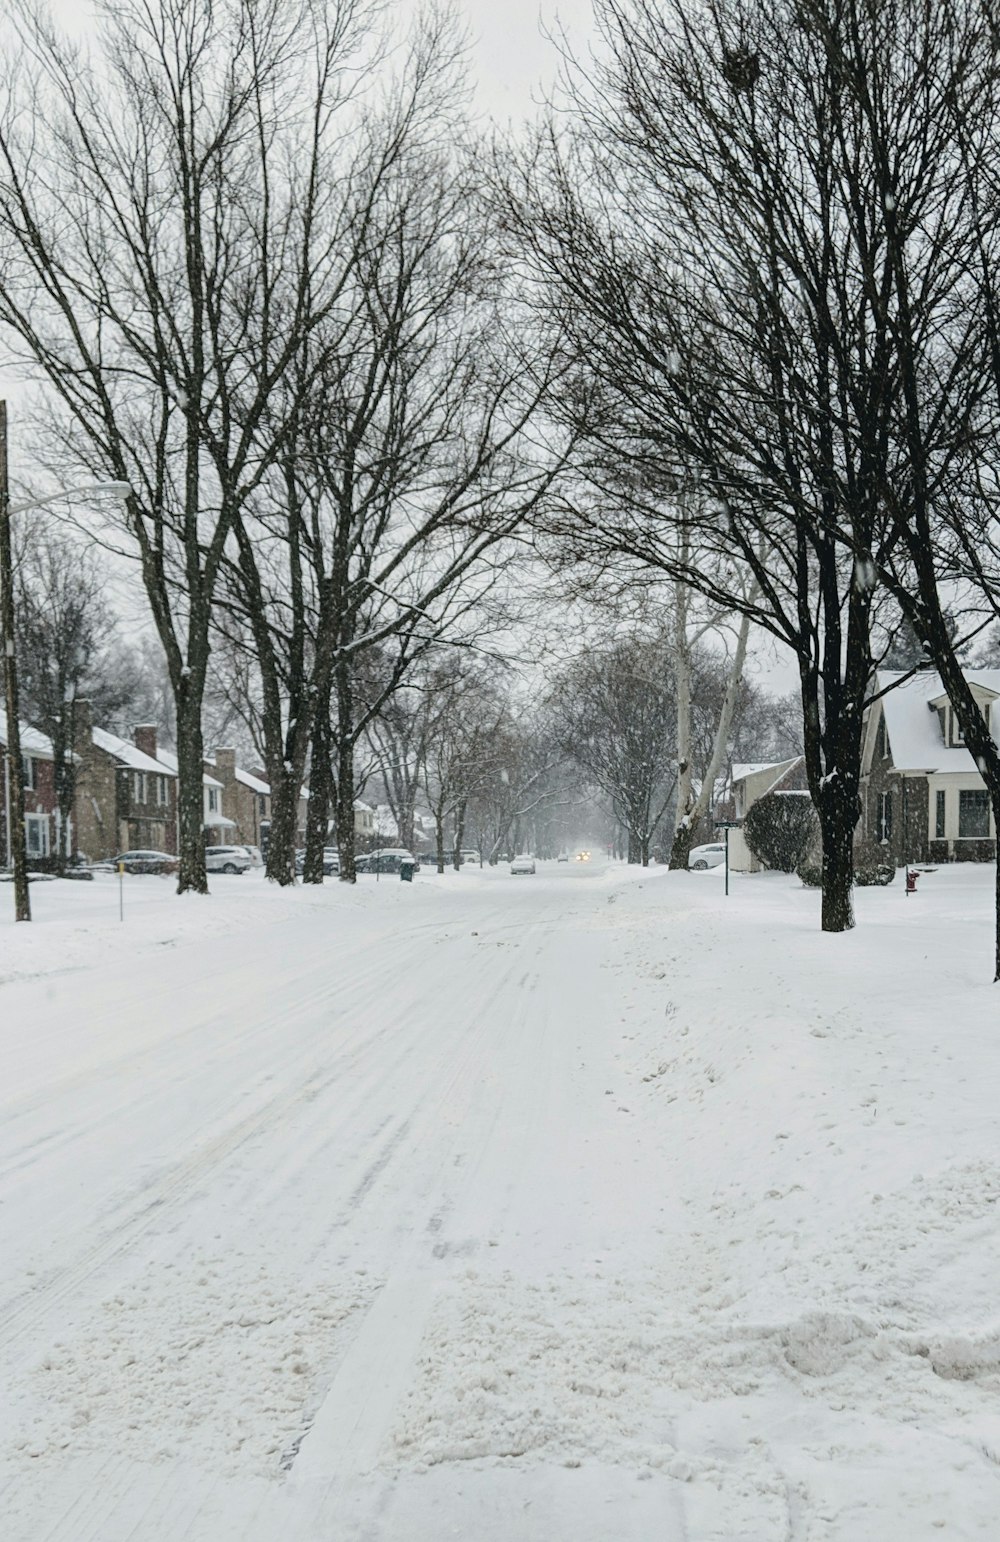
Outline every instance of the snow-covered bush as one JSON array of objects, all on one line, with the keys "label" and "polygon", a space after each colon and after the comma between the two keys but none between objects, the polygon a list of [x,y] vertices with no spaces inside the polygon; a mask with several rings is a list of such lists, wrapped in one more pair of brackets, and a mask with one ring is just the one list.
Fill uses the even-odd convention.
[{"label": "snow-covered bush", "polygon": [[896,871],[889,852],[886,846],[869,838],[857,840],[855,845],[854,860],[855,868],[854,877],[856,886],[869,886],[886,885],[892,882]]},{"label": "snow-covered bush", "polygon": [[809,795],[804,792],[778,792],[765,795],[748,810],[743,825],[744,835],[751,852],[764,867],[790,873],[799,869],[819,845],[819,823]]},{"label": "snow-covered bush", "polygon": [[893,881],[896,871],[895,867],[884,863],[873,866],[863,866],[855,869],[854,877],[856,886],[885,886]]}]

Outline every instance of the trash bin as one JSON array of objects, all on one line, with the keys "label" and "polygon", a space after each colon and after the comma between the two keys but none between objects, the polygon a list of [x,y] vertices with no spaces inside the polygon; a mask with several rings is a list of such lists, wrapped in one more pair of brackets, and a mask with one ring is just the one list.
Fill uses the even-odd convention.
[{"label": "trash bin", "polygon": [[415,864],[411,861],[401,860],[399,869],[401,882],[412,882]]}]

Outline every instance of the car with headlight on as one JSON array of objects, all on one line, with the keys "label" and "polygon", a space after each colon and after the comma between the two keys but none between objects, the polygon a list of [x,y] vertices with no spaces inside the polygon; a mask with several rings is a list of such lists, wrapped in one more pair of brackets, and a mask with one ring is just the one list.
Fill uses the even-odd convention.
[{"label": "car with headlight on", "polygon": [[528,874],[535,874],[536,870],[535,858],[532,854],[523,853],[515,856],[511,861],[510,869],[511,875]]},{"label": "car with headlight on", "polygon": [[588,862],[591,858],[591,852],[587,849],[581,849],[575,853],[575,860],[579,862]]},{"label": "car with headlight on", "polygon": [[716,842],[700,845],[691,849],[688,859],[688,869],[698,871],[705,870],[722,864],[725,859],[725,844]]}]

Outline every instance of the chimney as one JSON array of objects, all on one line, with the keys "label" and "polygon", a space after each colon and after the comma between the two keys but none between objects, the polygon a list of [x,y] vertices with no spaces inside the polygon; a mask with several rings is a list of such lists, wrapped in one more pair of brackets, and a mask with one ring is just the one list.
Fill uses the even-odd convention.
[{"label": "chimney", "polygon": [[84,758],[88,757],[93,747],[92,735],[93,729],[93,706],[89,699],[77,698],[73,704],[73,747],[75,752]]},{"label": "chimney", "polygon": [[157,759],[157,730],[156,725],[140,725],[133,728],[133,740],[136,747],[145,754],[154,759]]},{"label": "chimney", "polygon": [[228,785],[235,780],[236,756],[236,749],[229,747],[218,747],[213,751],[214,770],[219,780]]}]

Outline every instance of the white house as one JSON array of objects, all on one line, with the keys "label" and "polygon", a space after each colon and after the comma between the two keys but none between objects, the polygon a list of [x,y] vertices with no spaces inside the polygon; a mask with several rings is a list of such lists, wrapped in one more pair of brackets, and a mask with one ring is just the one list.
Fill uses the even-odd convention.
[{"label": "white house", "polygon": [[[923,668],[908,678],[898,672],[880,671],[875,684],[876,697],[865,715],[862,766],[862,814],[856,838],[880,844],[894,863],[909,861],[982,861],[994,859],[996,833],[985,783],[964,743],[961,727],[935,670]],[[995,741],[1000,729],[1000,669],[969,669],[964,672]]]},{"label": "white house", "polygon": [[[730,780],[730,796],[734,818],[742,822],[750,808],[763,797],[773,792],[797,790],[804,786],[804,758],[800,755],[780,762],[758,763],[734,763]],[[735,872],[755,872],[761,870],[761,864],[749,849],[742,828],[734,828],[729,831],[729,866]]]}]

